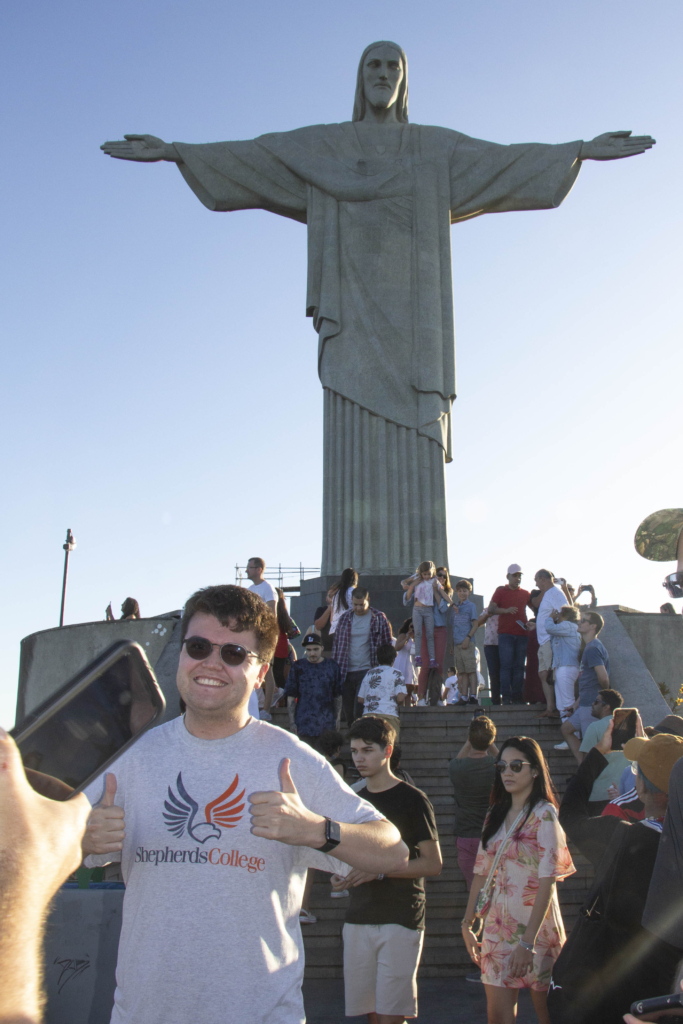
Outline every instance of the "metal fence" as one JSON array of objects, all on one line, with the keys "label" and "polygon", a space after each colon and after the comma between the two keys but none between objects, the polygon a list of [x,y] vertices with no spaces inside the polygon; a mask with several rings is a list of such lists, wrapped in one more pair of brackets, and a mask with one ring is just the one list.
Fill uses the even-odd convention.
[{"label": "metal fence", "polygon": [[[313,578],[320,575],[320,567],[305,567],[300,563],[298,567],[274,566],[268,566],[263,573],[264,578],[285,592],[299,592],[301,581],[307,578]],[[240,586],[251,585],[246,574],[246,567],[235,564],[235,584]]]}]

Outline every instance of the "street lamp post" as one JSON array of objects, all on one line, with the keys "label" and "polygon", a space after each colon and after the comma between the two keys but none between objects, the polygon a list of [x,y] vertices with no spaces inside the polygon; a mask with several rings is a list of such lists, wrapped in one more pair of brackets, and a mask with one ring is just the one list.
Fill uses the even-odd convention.
[{"label": "street lamp post", "polygon": [[72,533],[71,529],[67,529],[66,542],[62,545],[65,553],[62,591],[59,627],[63,627],[67,579],[69,555],[76,547],[76,543]]}]

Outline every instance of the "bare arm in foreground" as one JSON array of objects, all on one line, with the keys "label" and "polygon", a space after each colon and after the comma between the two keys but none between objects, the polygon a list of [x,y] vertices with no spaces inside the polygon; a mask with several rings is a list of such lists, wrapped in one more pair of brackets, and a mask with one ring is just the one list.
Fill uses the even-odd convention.
[{"label": "bare arm in foreground", "polygon": [[4,1024],[37,1024],[41,1021],[44,1001],[42,990],[42,944],[48,905],[59,887],[81,862],[80,843],[91,806],[83,794],[62,803],[42,797],[29,786],[15,742],[0,728],[0,904],[2,919],[0,931],[0,1021]]}]

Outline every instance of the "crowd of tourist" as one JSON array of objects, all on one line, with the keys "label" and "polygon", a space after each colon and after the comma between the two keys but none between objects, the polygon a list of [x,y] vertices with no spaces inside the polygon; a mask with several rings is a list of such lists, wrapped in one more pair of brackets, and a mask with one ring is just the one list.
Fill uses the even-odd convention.
[{"label": "crowd of tourist", "polygon": [[[417,969],[423,952],[427,878],[439,875],[443,865],[436,816],[428,798],[400,766],[401,711],[412,703],[473,705],[467,740],[448,765],[455,799],[455,854],[469,894],[461,929],[465,947],[477,970],[467,979],[484,984],[489,1024],[514,1024],[520,990],[528,989],[540,1024],[607,1024],[653,1018],[628,1016],[633,1002],[675,991],[683,958],[683,719],[671,715],[645,730],[636,709],[623,709],[623,698],[610,682],[609,654],[599,638],[603,624],[592,587],[577,592],[544,568],[535,573],[535,591],[524,591],[522,567],[508,566],[507,583],[497,589],[480,615],[471,597],[470,580],[458,580],[454,588],[446,568],[425,561],[402,583],[403,604],[413,610],[396,633],[349,568],[332,588],[300,643],[303,657],[297,660],[291,642],[299,633],[281,593],[264,578],[265,562],[249,559],[250,590],[229,585],[205,588],[189,597],[183,612],[177,683],[183,714],[143,735],[82,797],[63,805],[52,804],[30,790],[11,739],[0,731],[0,1019],[35,1024],[41,1017],[40,942],[48,899],[81,858],[88,867],[119,862],[126,885],[113,1023],[185,1024],[199,1015],[208,1024],[230,1017],[257,1022],[303,1022],[301,925],[316,923],[309,908],[313,871],[327,873],[332,896],[344,905],[344,978],[347,1017],[366,1015],[370,1024],[400,1024],[417,1015]],[[557,748],[567,747],[578,767],[559,803],[542,748],[530,736],[509,735],[500,740],[494,720],[479,705],[482,687],[476,631],[483,625],[491,707],[544,701],[540,715],[562,726]],[[575,872],[571,846],[595,866],[595,878],[567,940],[556,886]],[[269,722],[277,702],[285,702],[290,732]],[[585,607],[575,600],[587,589],[593,598]]]}]

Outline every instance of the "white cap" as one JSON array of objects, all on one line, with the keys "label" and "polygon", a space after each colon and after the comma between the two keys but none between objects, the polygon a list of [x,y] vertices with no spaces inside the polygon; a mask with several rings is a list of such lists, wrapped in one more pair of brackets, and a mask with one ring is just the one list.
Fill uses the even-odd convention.
[{"label": "white cap", "polygon": [[507,572],[508,575],[522,572],[521,566],[517,563],[513,563],[508,567]]}]

